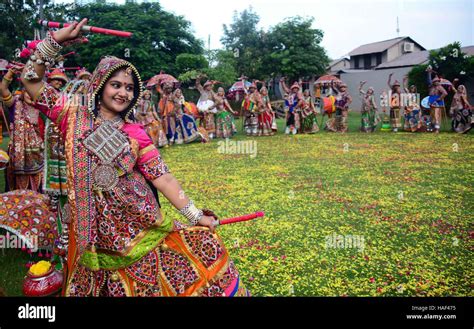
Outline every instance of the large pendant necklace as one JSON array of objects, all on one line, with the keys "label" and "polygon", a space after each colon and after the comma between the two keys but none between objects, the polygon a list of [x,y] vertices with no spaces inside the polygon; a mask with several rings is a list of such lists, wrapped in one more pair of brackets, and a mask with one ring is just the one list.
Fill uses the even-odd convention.
[{"label": "large pendant necklace", "polygon": [[92,178],[95,189],[103,191],[110,191],[118,184],[119,180],[118,172],[115,166],[114,162],[123,151],[129,147],[128,139],[119,128],[124,121],[118,116],[110,120],[103,120],[99,113],[99,118],[102,121],[97,129],[94,130],[88,137],[84,139],[84,146],[99,159],[99,162],[92,171]]}]

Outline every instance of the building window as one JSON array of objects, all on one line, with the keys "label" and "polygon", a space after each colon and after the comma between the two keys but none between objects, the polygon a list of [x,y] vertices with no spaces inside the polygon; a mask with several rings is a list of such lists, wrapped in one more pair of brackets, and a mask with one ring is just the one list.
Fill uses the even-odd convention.
[{"label": "building window", "polygon": [[354,60],[355,68],[355,69],[359,69],[360,65],[359,67],[359,56],[356,56]]},{"label": "building window", "polygon": [[371,56],[369,53],[368,55],[364,55],[364,69],[370,69],[371,67]]},{"label": "building window", "polygon": [[382,62],[382,53],[378,53],[377,55],[376,53],[376,64],[377,66],[381,64]]}]

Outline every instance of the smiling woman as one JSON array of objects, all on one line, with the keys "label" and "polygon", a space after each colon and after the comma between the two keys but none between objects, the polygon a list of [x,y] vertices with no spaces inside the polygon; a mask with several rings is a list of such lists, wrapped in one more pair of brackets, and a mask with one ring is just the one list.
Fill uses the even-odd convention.
[{"label": "smiling woman", "polygon": [[[63,217],[64,225],[68,227],[69,233],[63,231],[63,240],[67,240],[66,284],[63,293],[67,296],[224,296],[247,295],[247,291],[240,280],[238,272],[219,238],[214,232],[217,218],[211,211],[198,209],[182,190],[181,186],[172,175],[142,126],[133,122],[133,113],[141,97],[142,83],[138,72],[134,66],[125,60],[109,56],[103,57],[93,73],[87,89],[87,104],[82,105],[76,94],[71,98],[41,81],[45,62],[53,63],[63,42],[77,38],[86,19],[51,34],[37,46],[35,53],[25,67],[22,80],[28,93],[32,96],[35,106],[57,124],[64,137],[69,181],[71,185]],[[188,226],[163,217],[153,189],[159,190],[190,222]]]}]

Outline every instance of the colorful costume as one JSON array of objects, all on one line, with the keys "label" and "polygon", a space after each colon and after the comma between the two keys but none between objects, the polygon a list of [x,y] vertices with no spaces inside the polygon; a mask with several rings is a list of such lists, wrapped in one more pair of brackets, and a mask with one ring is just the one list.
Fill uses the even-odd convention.
[{"label": "colorful costume", "polygon": [[[43,191],[51,195],[53,205],[58,205],[58,198],[61,205],[65,203],[65,197],[68,192],[68,187],[66,167],[66,159],[64,147],[64,142],[59,129],[55,123],[50,120],[46,120],[45,135],[44,141],[45,143],[45,161],[43,177]],[[47,82],[49,82],[54,79],[61,80],[66,84],[68,83],[68,78],[61,70],[55,69],[48,76]]]},{"label": "colorful costume", "polygon": [[[71,220],[67,261],[67,282],[62,292],[67,296],[183,296],[190,295],[213,296],[231,296],[248,294],[233,263],[217,235],[202,227],[187,227],[162,216],[158,202],[147,183],[169,173],[168,168],[142,126],[131,121],[129,117],[140,98],[141,84],[139,74],[132,64],[114,57],[103,57],[94,72],[87,93],[89,100],[88,105],[76,106],[77,102],[65,100],[65,96],[47,85],[41,90],[35,105],[59,126],[65,139],[70,187],[68,198],[70,207],[69,216]],[[94,114],[95,103],[107,79],[117,70],[125,68],[131,73],[135,82],[134,97],[127,111],[124,122],[119,116],[112,120],[104,120]]]},{"label": "colorful costume", "polygon": [[421,119],[421,112],[418,99],[418,95],[416,92],[416,87],[412,86],[411,88],[413,92],[411,92],[407,89],[405,89],[406,94],[408,98],[408,103],[405,108],[404,121],[404,130],[407,131],[415,132],[420,130],[422,124]]},{"label": "colorful costume", "polygon": [[156,147],[162,147],[168,144],[161,122],[161,121],[156,113],[155,107],[151,99],[142,99],[137,110],[135,117],[137,121],[144,126],[148,136],[152,139],[153,143]]},{"label": "colorful costume", "polygon": [[[340,89],[333,88],[334,93],[336,94],[335,99],[335,108],[336,106],[335,118],[330,119],[326,123],[326,129],[330,131],[337,132],[341,132],[345,133],[348,129],[348,114],[349,106],[352,101],[352,99],[348,92],[339,90]],[[344,87],[347,88],[347,85],[341,83],[340,88]]]},{"label": "colorful costume", "polygon": [[233,114],[228,111],[228,109],[232,110],[225,96],[221,96],[217,95],[216,98],[216,107],[217,111],[216,118],[216,138],[231,138],[237,131],[236,126],[234,120]]},{"label": "colorful costume", "polygon": [[274,120],[274,114],[272,110],[269,97],[267,93],[261,94],[262,108],[258,116],[258,136],[270,136],[274,134],[273,126]]},{"label": "colorful costume", "polygon": [[429,93],[430,99],[434,99],[430,102],[431,116],[434,127],[434,131],[437,132],[441,129],[441,119],[442,113],[445,108],[444,99],[447,95],[446,90],[440,84],[440,79],[437,77],[431,80],[431,72],[428,72],[427,77],[429,88]]},{"label": "colorful costume", "polygon": [[205,88],[214,84],[210,81],[208,81],[202,86],[198,78],[196,81],[196,87],[200,93],[200,97],[197,104],[197,107],[200,113],[202,113],[203,117],[200,122],[200,125],[204,127],[208,135],[211,139],[215,137],[216,130],[215,117],[215,113],[217,113],[217,109],[215,107],[215,98],[216,96],[213,90],[208,90]]},{"label": "colorful costume", "polygon": [[369,133],[375,131],[377,124],[381,121],[377,113],[377,106],[375,101],[375,97],[373,93],[374,92],[373,88],[369,88],[368,92],[364,92],[361,88],[359,91],[362,99],[361,118],[361,131]]},{"label": "colorful costume", "polygon": [[467,133],[472,127],[472,115],[473,115],[471,107],[467,99],[467,93],[466,89],[464,85],[460,85],[453,98],[451,105],[451,109],[453,117],[452,120],[452,127],[455,132],[460,133]]},{"label": "colorful costume", "polygon": [[159,86],[157,86],[157,90],[161,96],[158,106],[160,111],[160,116],[162,120],[163,127],[163,131],[164,131],[168,140],[168,144],[171,145],[175,142],[174,138],[176,133],[176,118],[175,107],[173,99],[172,91],[173,85],[170,83],[163,83],[164,90]]},{"label": "colorful costume", "polygon": [[314,104],[311,96],[309,95],[305,97],[304,98],[304,106],[301,112],[302,123],[301,126],[301,132],[304,133],[308,133],[310,134],[315,133],[319,131],[319,128],[316,116],[316,112]]},{"label": "colorful costume", "polygon": [[43,147],[44,149],[43,136],[44,123],[39,115],[39,111],[26,103],[21,95],[16,95],[11,102],[4,103],[10,111],[11,140],[9,146],[10,165],[7,169],[8,184],[11,189],[29,189],[35,191],[40,191],[44,164]]},{"label": "colorful costume", "polygon": [[254,91],[251,91],[247,94],[246,94],[242,104],[244,123],[244,128],[247,136],[258,136],[258,129],[259,125],[258,118],[258,114],[262,107],[263,106],[261,96],[257,89],[256,85],[252,84],[248,89],[254,89]]},{"label": "colorful costume", "polygon": [[181,93],[178,93],[179,89],[174,92],[173,99],[175,108],[174,112],[176,113],[176,128],[175,132],[174,139],[177,144],[186,143],[190,143],[200,139],[200,134],[195,120],[193,116],[185,112],[185,100]]}]

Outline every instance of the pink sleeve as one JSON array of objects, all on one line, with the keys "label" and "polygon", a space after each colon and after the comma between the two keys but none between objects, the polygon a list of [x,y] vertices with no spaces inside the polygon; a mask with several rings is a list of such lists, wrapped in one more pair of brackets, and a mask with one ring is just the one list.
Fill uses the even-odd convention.
[{"label": "pink sleeve", "polygon": [[136,140],[139,146],[139,154],[137,164],[138,169],[144,176],[148,180],[152,181],[160,177],[165,174],[170,172],[169,169],[162,159],[158,149],[153,145],[152,141],[145,131],[142,125],[138,124],[127,124],[121,129],[128,134],[128,136]]}]

